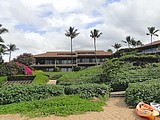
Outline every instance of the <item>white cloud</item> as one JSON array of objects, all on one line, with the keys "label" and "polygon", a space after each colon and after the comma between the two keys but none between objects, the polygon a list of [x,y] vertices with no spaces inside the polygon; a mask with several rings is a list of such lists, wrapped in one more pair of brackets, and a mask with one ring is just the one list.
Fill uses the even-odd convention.
[{"label": "white cloud", "polygon": [[[97,48],[106,50],[109,48],[114,49],[110,46],[116,43],[120,43],[124,45],[121,41],[125,39],[125,37],[129,35],[134,37],[135,39],[140,40],[144,43],[150,42],[150,37],[145,35],[148,26],[154,26],[160,29],[160,23],[159,21],[160,17],[159,12],[160,14],[159,0],[91,0],[93,1],[87,0],[2,0],[0,6],[1,10],[0,17],[0,24],[9,29],[9,33],[3,34],[2,36],[5,40],[6,44],[12,43],[16,44],[19,49],[13,53],[13,57],[15,57],[22,53],[27,52],[35,54],[44,52],[49,51],[55,51],[70,50],[70,39],[65,36],[65,31],[71,26],[77,28],[80,33],[73,41],[73,49],[93,49],[93,41],[90,37],[90,30],[95,28],[100,30],[103,34],[97,41]],[[159,39],[159,37],[154,37],[155,40]],[[8,56],[5,56],[5,59],[8,60]],[[25,27],[27,26],[33,26],[31,27]],[[27,28],[19,29],[23,27]]]}]

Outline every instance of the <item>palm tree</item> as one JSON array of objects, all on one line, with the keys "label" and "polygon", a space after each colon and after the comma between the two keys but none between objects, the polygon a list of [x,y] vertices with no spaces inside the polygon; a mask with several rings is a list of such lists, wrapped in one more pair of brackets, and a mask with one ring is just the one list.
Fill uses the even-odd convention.
[{"label": "palm tree", "polygon": [[96,51],[96,38],[99,38],[102,33],[101,31],[99,34],[99,30],[95,29],[92,31],[91,29],[91,33],[90,37],[93,38],[94,42],[95,56],[95,63],[98,64],[97,62]]},{"label": "palm tree", "polygon": [[147,27],[149,33],[146,33],[146,35],[150,35],[151,37],[151,50],[153,53],[152,46],[152,38],[153,36],[157,36],[158,38],[158,34],[155,34],[160,30],[157,29],[156,31],[155,27]]},{"label": "palm tree", "polygon": [[7,48],[5,46],[5,48],[1,46],[0,47],[0,64],[4,62],[3,61],[2,55],[7,54]]},{"label": "palm tree", "polygon": [[128,44],[128,48],[130,48],[131,42],[134,38],[131,38],[131,36],[127,36],[126,39],[127,40],[123,40],[121,41]]},{"label": "palm tree", "polygon": [[16,45],[11,43],[6,46],[8,46],[7,51],[9,51],[9,63],[11,59],[11,52],[19,49],[15,47],[17,46]]},{"label": "palm tree", "polygon": [[[9,31],[5,28],[2,28],[2,25],[0,23],[0,34],[7,32]],[[0,35],[0,42],[2,42],[3,44],[4,41]]]},{"label": "palm tree", "polygon": [[74,38],[80,33],[77,33],[78,29],[76,29],[73,27],[69,27],[68,32],[67,29],[65,34],[66,36],[71,38],[71,58],[72,68],[72,72],[73,70],[73,60],[72,47],[72,42],[73,38]]},{"label": "palm tree", "polygon": [[137,41],[136,42],[134,38],[131,39],[131,44],[133,48],[137,46],[136,45]]},{"label": "palm tree", "polygon": [[141,46],[143,45],[141,41],[139,40],[137,41],[136,42],[136,47]]},{"label": "palm tree", "polygon": [[[2,54],[5,54],[6,50],[6,46],[4,44],[3,45],[4,41],[1,36],[0,37],[0,59],[2,62]],[[8,31],[5,27],[4,29],[0,23],[0,35],[3,33],[8,32]]]},{"label": "palm tree", "polygon": [[123,46],[122,45],[118,43],[116,43],[113,45],[111,46],[114,47],[116,50],[117,52],[119,48]]}]

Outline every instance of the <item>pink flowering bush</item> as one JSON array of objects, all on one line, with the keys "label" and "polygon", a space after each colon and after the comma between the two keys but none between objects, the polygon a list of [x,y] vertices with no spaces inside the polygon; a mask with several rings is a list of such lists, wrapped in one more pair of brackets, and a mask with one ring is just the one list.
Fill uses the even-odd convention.
[{"label": "pink flowering bush", "polygon": [[32,74],[32,70],[27,66],[24,66],[25,74],[27,75],[31,75]]},{"label": "pink flowering bush", "polygon": [[16,75],[20,74],[31,75],[32,74],[32,70],[27,66],[21,63],[17,62],[5,62],[7,63],[3,63],[0,67],[0,76],[5,76]]},{"label": "pink flowering bush", "polygon": [[24,73],[27,75],[31,75],[32,74],[32,70],[27,66],[21,63],[17,62],[16,61],[17,66],[22,67],[24,69]]}]

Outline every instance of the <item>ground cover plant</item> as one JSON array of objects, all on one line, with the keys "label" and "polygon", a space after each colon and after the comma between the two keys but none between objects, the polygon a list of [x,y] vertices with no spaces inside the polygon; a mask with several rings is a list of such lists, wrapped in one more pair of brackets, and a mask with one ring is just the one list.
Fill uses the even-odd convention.
[{"label": "ground cover plant", "polygon": [[63,87],[65,88],[65,94],[68,95],[77,95],[81,97],[82,98],[87,98],[98,97],[102,96],[100,97],[107,97],[108,99],[110,91],[110,87],[104,84],[84,84],[80,85],[71,85]]},{"label": "ground cover plant", "polygon": [[155,80],[150,80],[142,82],[133,83],[129,85],[129,86],[126,90],[126,96],[125,101],[128,106],[134,107],[141,101],[143,101],[149,104],[149,103],[155,101],[153,102],[158,102],[159,104],[160,100],[160,79],[153,79]]},{"label": "ground cover plant", "polygon": [[52,114],[60,116],[64,116],[72,114],[78,114],[83,113],[89,111],[95,111],[99,112],[103,110],[102,106],[105,104],[105,101],[103,100],[102,99],[95,102],[91,102],[91,101],[87,99],[83,99],[77,96],[60,96],[58,97],[57,97],[49,99],[36,101],[28,102],[15,103],[6,105],[0,105],[0,114],[14,114],[18,113],[22,115],[25,115],[31,117],[36,117],[47,116]]},{"label": "ground cover plant", "polygon": [[78,72],[75,72],[68,74],[61,75],[63,76],[59,78],[57,82],[57,84],[62,85],[67,85],[80,84],[95,83],[101,83],[101,79],[99,78],[101,78],[101,74],[102,70],[101,66],[93,66],[95,67],[90,67],[85,69]]}]

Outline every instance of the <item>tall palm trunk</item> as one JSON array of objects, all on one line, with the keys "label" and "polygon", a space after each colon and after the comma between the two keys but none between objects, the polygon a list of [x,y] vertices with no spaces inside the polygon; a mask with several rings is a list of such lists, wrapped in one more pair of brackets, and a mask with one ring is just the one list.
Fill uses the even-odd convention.
[{"label": "tall palm trunk", "polygon": [[95,54],[95,63],[97,66],[97,62],[96,51],[96,38],[94,38],[94,42]]},{"label": "tall palm trunk", "polygon": [[152,43],[152,33],[151,36],[151,51],[153,54]]},{"label": "tall palm trunk", "polygon": [[9,51],[9,63],[11,60],[11,51]]},{"label": "tall palm trunk", "polygon": [[128,42],[128,47],[130,50],[130,44]]},{"label": "tall palm trunk", "polygon": [[74,71],[73,68],[73,60],[72,47],[72,37],[71,40],[71,61],[72,67],[72,71]]}]

